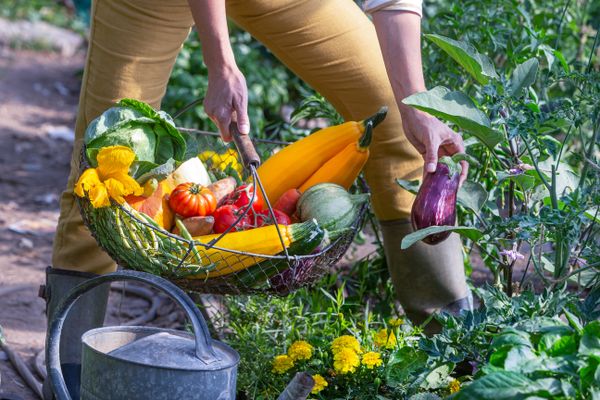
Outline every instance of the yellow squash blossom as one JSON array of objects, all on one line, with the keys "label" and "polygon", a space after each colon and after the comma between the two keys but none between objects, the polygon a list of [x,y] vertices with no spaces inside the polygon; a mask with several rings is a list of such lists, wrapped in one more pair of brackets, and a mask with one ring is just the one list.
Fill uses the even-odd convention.
[{"label": "yellow squash blossom", "polygon": [[448,389],[451,395],[452,394],[458,392],[460,389],[460,381],[453,379],[448,385]]},{"label": "yellow squash blossom", "polygon": [[86,169],[79,178],[74,188],[75,194],[80,197],[88,196],[93,206],[97,208],[110,206],[110,200],[111,198],[121,204],[125,202],[124,196],[133,194],[138,196],[143,194],[143,189],[129,174],[129,169],[135,158],[135,154],[131,149],[125,146],[109,146],[101,149],[97,156],[98,167]]},{"label": "yellow squash blossom", "polygon": [[227,168],[230,167],[237,172],[240,177],[242,176],[243,168],[242,164],[239,162],[237,153],[233,148],[228,148],[225,153],[221,154],[215,152],[210,150],[205,151],[199,154],[200,160],[204,162],[209,162],[212,168],[216,168],[226,173]]},{"label": "yellow squash blossom", "polygon": [[333,340],[331,347],[332,353],[335,354],[341,350],[347,348],[351,349],[356,353],[360,353],[360,345],[358,341],[355,337],[348,335],[343,335]]},{"label": "yellow squash blossom", "polygon": [[300,340],[293,343],[288,350],[288,355],[291,359],[295,361],[300,360],[309,360],[312,356],[313,348],[308,342]]},{"label": "yellow squash blossom", "polygon": [[382,348],[383,347],[389,349],[395,348],[397,344],[397,340],[394,332],[390,332],[388,335],[388,331],[385,327],[376,333],[374,337],[374,344],[378,347]]},{"label": "yellow squash blossom", "polygon": [[369,353],[365,353],[362,357],[362,364],[365,366],[369,369],[373,369],[375,367],[381,366],[382,364],[381,354],[377,352],[367,352]]},{"label": "yellow squash blossom", "polygon": [[313,376],[315,383],[311,392],[312,394],[316,394],[320,392],[325,388],[328,386],[328,382],[319,374],[317,374]]},{"label": "yellow squash blossom", "polygon": [[294,361],[287,355],[279,355],[274,357],[272,364],[272,372],[279,374],[282,374],[294,367]]},{"label": "yellow squash blossom", "polygon": [[343,348],[334,354],[334,370],[338,373],[342,374],[353,373],[360,364],[360,359],[357,353],[352,349],[347,347]]}]

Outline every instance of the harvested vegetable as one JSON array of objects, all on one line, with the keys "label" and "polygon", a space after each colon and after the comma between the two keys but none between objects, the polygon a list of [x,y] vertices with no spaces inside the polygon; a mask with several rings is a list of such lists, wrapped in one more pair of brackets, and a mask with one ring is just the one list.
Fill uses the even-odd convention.
[{"label": "harvested vegetable", "polygon": [[217,181],[207,186],[212,191],[215,196],[218,206],[222,205],[224,199],[234,191],[236,187],[236,180],[232,177],[228,177]]},{"label": "harvested vegetable", "polygon": [[97,168],[89,168],[84,171],[79,178],[74,187],[74,193],[80,197],[88,197],[93,207],[97,208],[108,207],[111,203],[111,199],[120,204],[125,202],[125,196],[132,195],[142,195],[144,190],[128,173],[129,168],[136,156],[130,148],[123,146],[109,146],[101,149],[97,155]]},{"label": "harvested vegetable", "polygon": [[[460,164],[454,161],[450,157],[444,156],[438,161],[435,173],[426,173],[411,210],[411,220],[413,229],[417,230],[426,228],[432,226],[451,226],[455,225],[456,217],[456,208],[457,194],[459,186],[459,181],[462,168]],[[425,237],[422,241],[428,244],[438,244],[449,237],[451,231],[446,231]]]},{"label": "harvested vegetable", "polygon": [[252,226],[249,214],[243,215],[238,222],[238,218],[243,214],[244,210],[234,205],[224,205],[219,207],[214,211],[213,216],[215,219],[213,230],[216,233],[223,233],[231,226],[235,224],[233,231],[240,230],[244,230],[249,228]]},{"label": "harvested vegetable", "polygon": [[279,210],[285,213],[286,215],[291,216],[295,214],[298,201],[302,193],[297,189],[293,188],[286,191],[277,201],[274,206],[274,209]]},{"label": "harvested vegetable", "polygon": [[168,194],[171,193],[173,186],[170,185],[169,181],[164,180],[158,183],[155,191],[148,197],[132,195],[125,197],[126,202],[134,209],[147,215],[163,229],[170,231],[174,223],[174,215],[169,206],[168,199]]},{"label": "harvested vegetable", "polygon": [[169,205],[174,212],[185,218],[196,216],[205,216],[210,214],[216,209],[217,205],[216,199],[213,193],[206,187],[190,182],[178,185],[171,193],[169,199]]},{"label": "harvested vegetable", "polygon": [[[197,216],[184,219],[181,222],[185,227],[191,236],[198,236],[207,235],[211,233],[214,225],[215,220],[213,216]],[[172,233],[180,236],[180,230],[178,226],[175,226]]]},{"label": "harvested vegetable", "polygon": [[373,128],[373,124],[370,120],[366,125],[365,131],[362,137],[356,142],[348,144],[340,153],[336,155],[324,164],[305,182],[299,187],[299,191],[303,192],[315,185],[321,183],[336,183],[348,190],[358,176],[368,159],[369,155],[369,146],[371,142]]},{"label": "harvested vegetable", "polygon": [[367,122],[371,121],[374,127],[384,119],[388,109],[384,107],[373,116],[365,120],[357,122],[353,121],[320,130],[284,148],[261,164],[257,171],[270,201],[276,201],[288,188],[298,188],[306,181],[324,164],[345,148],[348,144],[356,142],[363,135]]},{"label": "harvested vegetable", "polygon": [[172,178],[176,185],[184,183],[191,182],[203,186],[207,186],[211,184],[211,180],[205,167],[201,160],[197,157],[193,157],[180,165],[171,175]]},{"label": "harvested vegetable", "polygon": [[[307,221],[307,222],[290,225],[270,225],[249,230],[229,233],[225,235],[213,245],[219,248],[234,251],[266,255],[274,255],[284,251],[277,228],[283,240],[283,245],[287,248],[296,243],[299,254],[305,254],[313,249],[314,238],[322,234],[322,230],[315,221]],[[200,279],[211,278],[229,274],[239,271],[261,262],[264,258],[211,248],[201,246],[196,247],[200,254],[204,265],[214,264],[214,269],[208,272],[203,272],[189,277],[189,279]],[[214,234],[193,238],[201,243],[209,243],[220,235]]]},{"label": "harvested vegetable", "polygon": [[233,205],[239,208],[243,208],[249,206],[247,205],[252,204],[252,209],[256,211],[263,209],[264,204],[262,199],[258,195],[258,193],[254,193],[254,184],[245,184],[238,187],[229,195],[223,200],[223,204],[228,204]]},{"label": "harvested vegetable", "polygon": [[303,221],[314,219],[324,228],[329,232],[331,239],[334,239],[346,229],[350,227],[357,217],[361,207],[369,198],[369,194],[359,194],[353,195],[348,193],[346,189],[339,185],[330,183],[321,183],[312,187],[302,194],[298,202],[297,212],[302,222]]},{"label": "harvested vegetable", "polygon": [[283,212],[277,209],[273,209],[273,213],[276,221],[273,221],[273,217],[269,210],[264,210],[253,213],[250,217],[251,222],[258,227],[276,223],[278,224],[287,225],[291,225],[291,220],[289,216]]}]

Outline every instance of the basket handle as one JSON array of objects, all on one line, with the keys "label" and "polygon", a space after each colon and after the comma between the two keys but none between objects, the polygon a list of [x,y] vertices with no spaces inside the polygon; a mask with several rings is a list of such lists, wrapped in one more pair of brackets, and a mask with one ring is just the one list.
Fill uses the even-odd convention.
[{"label": "basket handle", "polygon": [[229,129],[232,136],[234,142],[242,159],[244,165],[249,171],[251,166],[258,167],[261,163],[260,157],[257,153],[253,143],[249,135],[245,134],[241,134],[239,130],[236,122],[231,122]]},{"label": "basket handle", "polygon": [[140,281],[150,285],[164,292],[185,310],[187,316],[193,326],[195,343],[196,357],[207,364],[220,360],[212,347],[211,338],[205,320],[191,298],[181,289],[174,284],[158,276],[138,271],[119,271],[92,278],[82,283],[72,289],[59,305],[48,334],[46,346],[46,359],[48,374],[53,392],[58,400],[70,400],[71,398],[67,389],[60,364],[60,335],[67,315],[74,304],[84,293],[104,283],[127,280]]}]

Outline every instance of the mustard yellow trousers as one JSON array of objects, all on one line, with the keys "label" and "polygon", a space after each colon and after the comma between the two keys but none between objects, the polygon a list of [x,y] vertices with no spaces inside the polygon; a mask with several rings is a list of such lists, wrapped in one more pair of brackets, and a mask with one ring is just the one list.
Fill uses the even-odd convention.
[{"label": "mustard yellow trousers", "polygon": [[[357,120],[373,114],[380,106],[388,105],[389,112],[385,122],[376,128],[366,175],[373,194],[373,207],[379,220],[405,219],[410,213],[411,197],[394,182],[395,178],[414,179],[421,175],[422,158],[404,137],[399,114],[385,68],[374,28],[370,20],[352,0],[227,0],[228,17],[263,43],[295,73],[327,98],[347,120]],[[81,92],[76,128],[76,138],[67,189],[61,197],[61,213],[54,245],[53,263],[55,267],[98,273],[111,272],[115,265],[108,256],[99,249],[82,223],[72,190],[78,174],[78,162],[85,126],[122,97],[133,97],[159,108],[176,57],[194,22],[186,0],[95,0],[93,4],[89,47]]]}]

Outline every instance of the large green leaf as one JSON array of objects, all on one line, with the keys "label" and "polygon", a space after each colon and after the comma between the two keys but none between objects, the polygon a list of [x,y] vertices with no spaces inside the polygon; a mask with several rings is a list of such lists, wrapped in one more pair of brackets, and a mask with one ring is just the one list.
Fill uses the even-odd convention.
[{"label": "large green leaf", "polygon": [[477,212],[483,207],[488,198],[488,194],[484,187],[480,183],[472,181],[465,181],[458,191],[457,198],[457,202],[465,207]]},{"label": "large green leaf", "polygon": [[478,229],[473,227],[459,226],[432,226],[430,227],[418,230],[404,237],[401,243],[401,249],[407,249],[415,243],[430,235],[438,233],[450,231],[458,233],[475,241],[481,238],[484,234]]},{"label": "large green leaf", "polygon": [[532,390],[534,385],[533,381],[522,374],[508,371],[500,371],[485,376],[476,380],[467,386],[463,387],[461,391],[450,397],[450,399],[457,400],[498,400],[521,399],[527,394],[532,394],[536,392]]},{"label": "large green leaf", "polygon": [[510,94],[514,96],[518,94],[522,89],[530,86],[535,82],[539,65],[539,61],[535,58],[531,58],[516,67],[511,76],[510,83]]},{"label": "large green leaf", "polygon": [[491,148],[503,140],[503,135],[499,132],[491,128],[491,122],[484,112],[478,109],[470,98],[462,92],[456,91],[451,91],[447,88],[442,86],[438,86],[428,91],[416,93],[402,100],[403,103],[411,106],[435,116],[446,120],[455,124],[463,130],[473,135],[486,145]]},{"label": "large green leaf", "polygon": [[579,353],[585,355],[600,357],[600,321],[596,320],[596,321],[591,322],[584,327],[583,334],[580,341],[579,346]]},{"label": "large green leaf", "polygon": [[480,53],[472,46],[465,42],[459,41],[443,36],[435,34],[425,34],[424,37],[430,40],[438,46],[457,62],[480,84],[487,84],[490,78],[498,79],[498,75],[490,59],[486,56]]}]

